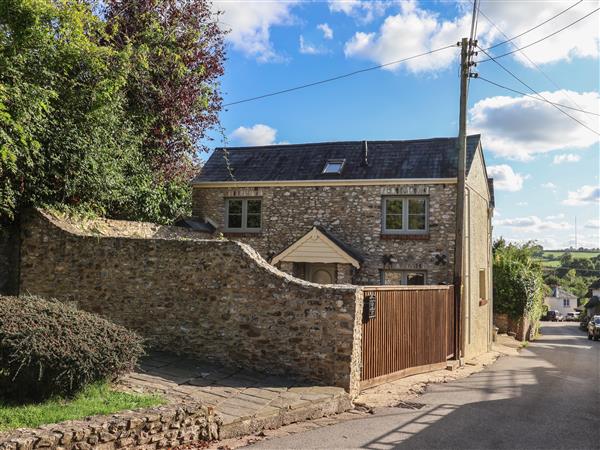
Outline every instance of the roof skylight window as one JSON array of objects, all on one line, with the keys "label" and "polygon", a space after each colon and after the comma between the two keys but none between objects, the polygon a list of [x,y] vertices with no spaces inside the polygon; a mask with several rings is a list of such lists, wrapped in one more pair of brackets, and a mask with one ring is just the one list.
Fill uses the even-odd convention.
[{"label": "roof skylight window", "polygon": [[324,168],[322,172],[324,174],[340,174],[344,165],[345,161],[344,159],[339,159],[341,160],[328,160],[326,163]]}]

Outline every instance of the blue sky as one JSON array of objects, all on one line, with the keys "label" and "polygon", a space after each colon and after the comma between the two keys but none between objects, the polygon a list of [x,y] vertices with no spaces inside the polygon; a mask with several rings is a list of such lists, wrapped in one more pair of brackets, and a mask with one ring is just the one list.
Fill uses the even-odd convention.
[{"label": "blue sky", "polygon": [[[407,57],[449,45],[469,34],[471,4],[442,1],[260,1],[221,1],[214,1],[214,8],[224,11],[220,21],[230,32],[227,38],[228,58],[222,84],[224,104]],[[549,249],[574,245],[576,217],[578,246],[600,247],[600,149],[598,136],[547,104],[500,88],[479,80],[471,80],[469,98],[469,133],[482,132],[488,172],[496,179],[497,208],[494,222],[496,235],[519,241],[536,239]],[[404,63],[282,95],[227,107],[220,115],[229,145],[255,145],[342,140],[406,139],[456,135],[458,114],[458,49],[452,48]],[[599,114],[599,88],[600,14],[595,13],[556,35],[498,61],[550,101]],[[583,17],[598,7],[596,1],[481,1],[481,10],[498,28],[481,15],[478,24],[478,38],[483,49],[505,40],[499,29],[511,38],[573,6],[546,24],[489,52],[499,55],[530,44]],[[492,61],[479,63],[476,70],[482,77],[523,92],[531,92]],[[600,117],[568,109],[562,110],[600,133]],[[212,145],[223,144],[218,135]]]}]

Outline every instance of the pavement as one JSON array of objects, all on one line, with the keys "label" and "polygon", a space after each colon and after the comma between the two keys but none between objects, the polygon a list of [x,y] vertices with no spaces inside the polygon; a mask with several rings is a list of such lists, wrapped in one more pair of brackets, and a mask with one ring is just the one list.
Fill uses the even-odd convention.
[{"label": "pavement", "polygon": [[276,428],[296,422],[325,417],[352,409],[352,404],[350,398],[343,388],[326,386],[314,386],[290,377],[268,376],[237,368],[229,368],[161,352],[153,352],[142,359],[137,370],[123,377],[119,382],[120,388],[127,391],[142,393],[159,393],[172,402],[184,402],[188,400],[201,401],[212,408],[224,420],[218,431],[221,439],[227,439],[259,432],[265,429]]},{"label": "pavement", "polygon": [[523,344],[512,337],[505,335],[498,335],[491,351],[480,355],[467,361],[461,366],[453,366],[453,370],[442,369],[406,377],[372,387],[362,391],[354,401],[355,405],[364,405],[370,409],[396,405],[402,402],[410,402],[425,392],[431,384],[448,383],[467,377],[482,370],[489,365],[495,362],[501,355],[517,355]]},{"label": "pavement", "polygon": [[256,449],[355,448],[388,449],[600,449],[600,342],[589,341],[576,323],[546,323],[542,326],[540,338],[521,350],[519,355],[503,356],[482,371],[452,382],[428,385],[426,393],[409,402],[402,402],[396,407],[375,408],[372,414],[364,414],[330,425],[326,424],[283,436],[257,442],[247,448]]}]

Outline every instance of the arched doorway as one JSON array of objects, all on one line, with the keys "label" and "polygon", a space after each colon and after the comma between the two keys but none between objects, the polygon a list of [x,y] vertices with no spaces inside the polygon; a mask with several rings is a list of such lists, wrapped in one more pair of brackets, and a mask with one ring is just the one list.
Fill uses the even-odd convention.
[{"label": "arched doorway", "polygon": [[335,264],[306,264],[307,274],[307,280],[315,283],[322,284],[334,284],[336,281],[336,268]]}]

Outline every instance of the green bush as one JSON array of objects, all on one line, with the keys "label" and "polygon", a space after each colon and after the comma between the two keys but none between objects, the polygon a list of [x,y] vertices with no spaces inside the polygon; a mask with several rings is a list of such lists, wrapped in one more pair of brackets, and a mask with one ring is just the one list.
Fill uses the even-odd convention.
[{"label": "green bush", "polygon": [[500,239],[494,243],[493,271],[494,277],[493,295],[494,301],[494,312],[507,314],[514,319],[524,316],[530,320],[533,336],[537,332],[538,324],[543,312],[543,301],[546,290],[543,280],[541,265],[533,258],[531,242],[523,245],[507,244],[504,240]]},{"label": "green bush", "polygon": [[0,398],[13,401],[40,400],[55,395],[71,396],[90,383],[112,378],[133,368],[143,351],[141,338],[132,332],[97,316],[56,301],[49,301],[34,297],[0,297],[0,393]]}]

